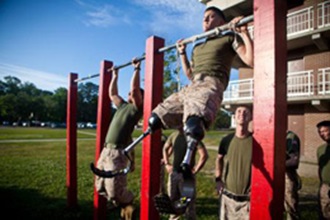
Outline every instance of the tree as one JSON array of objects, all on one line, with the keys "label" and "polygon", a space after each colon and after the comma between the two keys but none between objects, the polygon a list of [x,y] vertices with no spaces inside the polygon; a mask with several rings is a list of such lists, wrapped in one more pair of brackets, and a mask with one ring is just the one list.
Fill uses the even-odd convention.
[{"label": "tree", "polygon": [[96,122],[97,112],[98,90],[98,85],[95,84],[90,82],[86,82],[88,83],[83,83],[79,84],[78,91],[78,108],[79,110],[77,114],[77,119],[78,121],[87,122],[91,122],[95,123]]},{"label": "tree", "polygon": [[212,126],[211,128],[212,130],[216,130],[220,129],[229,128],[230,126],[231,121],[231,117],[229,113],[221,109],[217,112],[217,113],[215,121]]},{"label": "tree", "polygon": [[163,82],[164,80],[163,91],[163,97],[164,99],[171,95],[172,93],[177,92],[178,92],[181,86],[179,78],[180,71],[179,67],[180,67],[178,62],[180,62],[176,54],[176,50],[170,50],[165,52],[164,56],[164,75]]}]

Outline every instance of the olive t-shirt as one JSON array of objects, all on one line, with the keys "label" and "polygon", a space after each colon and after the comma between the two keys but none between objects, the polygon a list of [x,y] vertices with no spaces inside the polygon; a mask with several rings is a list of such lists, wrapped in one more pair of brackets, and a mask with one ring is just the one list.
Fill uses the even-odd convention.
[{"label": "olive t-shirt", "polygon": [[108,132],[106,138],[106,143],[115,144],[113,145],[123,146],[129,144],[132,140],[131,135],[133,131],[135,126],[138,122],[142,115],[142,109],[139,109],[131,103],[123,102],[118,108],[109,126]]},{"label": "olive t-shirt", "polygon": [[[179,171],[180,170],[180,166],[184,158],[186,151],[187,148],[187,144],[185,136],[183,132],[175,131],[169,136],[166,142],[166,143],[170,143],[173,149],[173,153],[174,157],[173,160],[173,168],[175,171]],[[196,149],[193,153],[192,157],[192,161],[191,166],[194,166],[195,162]],[[201,142],[200,142],[197,147],[198,148],[205,147],[203,143]]]},{"label": "olive t-shirt", "polygon": [[326,143],[322,145],[317,149],[317,157],[319,168],[320,176],[321,178],[321,182],[326,184],[330,184],[330,144],[326,144]]},{"label": "olive t-shirt", "polygon": [[[222,139],[220,144],[218,153],[224,156],[223,179],[225,184],[225,188],[232,192],[236,194],[247,194],[250,189],[251,175],[252,153],[252,134],[245,138],[239,138],[232,134]],[[229,142],[230,140],[229,144],[225,144]]]},{"label": "olive t-shirt", "polygon": [[225,36],[209,38],[204,42],[196,45],[193,50],[192,57],[192,65],[193,71],[192,75],[199,74],[199,73],[212,76],[219,78],[222,83],[227,87],[230,75],[231,66],[234,59],[236,55],[236,53],[232,47],[232,44],[234,40],[234,35],[225,35]]}]

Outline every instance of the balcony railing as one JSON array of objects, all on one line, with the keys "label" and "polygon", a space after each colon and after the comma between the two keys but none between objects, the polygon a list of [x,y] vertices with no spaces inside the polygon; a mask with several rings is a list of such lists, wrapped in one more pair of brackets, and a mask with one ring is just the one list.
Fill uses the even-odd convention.
[{"label": "balcony railing", "polygon": [[[326,68],[318,69],[317,78],[317,82],[314,82],[314,74],[312,70],[303,71],[299,72],[292,72],[287,74],[287,97],[292,99],[297,98],[305,98],[308,100],[316,96],[330,95],[330,67]],[[252,79],[234,80],[230,81],[228,86],[224,94],[224,102],[249,101],[253,101],[253,90],[254,80]]]},{"label": "balcony railing", "polygon": [[288,73],[287,78],[287,93],[288,97],[308,96],[309,96],[313,95],[314,81],[313,71],[311,70],[307,70],[309,71],[305,71]]},{"label": "balcony railing", "polygon": [[318,28],[322,28],[325,27],[330,26],[330,1],[326,1],[319,4],[318,5]]},{"label": "balcony railing", "polygon": [[319,69],[318,76],[318,94],[321,95],[330,94],[330,68],[322,68],[324,69]]},{"label": "balcony railing", "polygon": [[[313,6],[309,7],[287,14],[287,36],[290,37],[301,34],[306,33],[307,33],[316,29],[320,29],[329,27],[330,25],[330,0],[328,0],[318,4],[317,9],[313,9],[315,8]],[[248,30],[252,38],[253,38],[253,36],[254,26],[249,26]],[[317,10],[317,27],[314,23],[314,11]]]},{"label": "balcony railing", "polygon": [[287,16],[287,36],[291,36],[297,34],[308,32],[314,29],[313,25],[314,21],[314,14],[313,7],[309,7],[304,9],[290,13]]}]

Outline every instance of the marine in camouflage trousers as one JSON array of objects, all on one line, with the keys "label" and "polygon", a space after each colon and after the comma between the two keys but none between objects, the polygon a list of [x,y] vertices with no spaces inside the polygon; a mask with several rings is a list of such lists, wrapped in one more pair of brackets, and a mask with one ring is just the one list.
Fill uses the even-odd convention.
[{"label": "marine in camouflage trousers", "polygon": [[[132,192],[128,190],[127,185],[127,175],[120,175],[112,178],[103,178],[96,175],[95,186],[98,193],[106,198],[116,206],[120,206],[123,207],[133,202],[134,196]],[[97,162],[97,168],[103,170],[118,170],[123,169],[127,166],[128,160],[124,153],[119,149],[114,149],[117,147],[110,144],[107,144],[103,149],[100,156],[99,160]]]},{"label": "marine in camouflage trousers", "polygon": [[[182,194],[183,186],[183,174],[176,171],[173,171],[173,172],[169,174],[168,185],[168,191],[170,199],[173,201],[179,200]],[[196,210],[195,206],[196,194],[194,194],[188,206],[184,215],[186,220],[195,220],[196,218]],[[181,216],[177,215],[170,215],[170,220],[179,220]],[[196,188],[196,182],[194,177],[194,182],[193,187]]]},{"label": "marine in camouflage trousers", "polygon": [[330,220],[330,184],[321,183],[323,184],[320,185],[319,194],[319,205],[321,210],[320,211],[320,219],[323,219]]},{"label": "marine in camouflage trousers", "polygon": [[174,93],[157,106],[153,111],[161,120],[165,128],[177,128],[187,121],[188,116],[198,116],[204,119],[205,125],[207,129],[215,119],[217,112],[223,99],[224,85],[218,78],[204,75],[202,74],[196,74],[194,78],[190,85],[184,87],[180,92]]},{"label": "marine in camouflage trousers", "polygon": [[219,216],[219,220],[249,220],[250,218],[250,196],[248,195],[241,195],[235,194],[225,189],[222,190],[220,197]]},{"label": "marine in camouflage trousers", "polygon": [[296,169],[287,169],[285,173],[285,200],[284,202],[285,210],[287,213],[287,218],[288,220],[299,219],[299,215],[298,208],[299,199],[298,192],[301,187],[301,183],[299,175],[297,173]]}]

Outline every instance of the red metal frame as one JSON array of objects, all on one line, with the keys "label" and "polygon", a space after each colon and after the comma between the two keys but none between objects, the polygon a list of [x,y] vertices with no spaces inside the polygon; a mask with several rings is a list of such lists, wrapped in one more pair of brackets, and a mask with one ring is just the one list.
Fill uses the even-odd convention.
[{"label": "red metal frame", "polygon": [[255,49],[254,74],[254,108],[253,112],[254,118],[254,132],[253,155],[252,178],[251,207],[250,218],[255,220],[264,219],[283,219],[283,213],[285,158],[285,147],[286,149],[285,137],[287,126],[287,107],[286,84],[287,62],[286,56],[287,52],[286,43],[286,25],[287,1],[266,0],[254,0],[254,45]]},{"label": "red metal frame", "polygon": [[78,74],[74,73],[69,73],[69,87],[67,95],[67,116],[66,121],[67,125],[66,134],[67,138],[66,143],[66,176],[67,198],[67,206],[72,208],[77,206],[77,124],[77,114],[76,116],[77,108],[77,92],[78,94],[77,83],[74,81],[78,78]]},{"label": "red metal frame", "polygon": [[[108,93],[108,89],[111,79],[111,73],[106,70],[112,67],[113,63],[109,61],[102,61],[101,64],[100,70],[99,93],[98,101],[97,122],[97,135],[96,142],[95,161],[95,165],[97,161],[103,148],[104,143],[110,121],[111,115],[111,111],[110,107],[111,103]],[[100,196],[94,188],[94,220],[101,219],[106,219],[106,204],[107,200],[102,196]]]},{"label": "red metal frame", "polygon": [[[155,220],[159,219],[159,215],[154,205],[153,197],[159,192],[160,187],[160,176],[161,146],[161,132],[160,130],[145,138],[143,142],[141,184],[141,200],[140,219],[150,219]],[[148,119],[156,105],[162,101],[163,87],[163,73],[164,57],[163,53],[157,53],[158,49],[164,47],[164,40],[154,36],[147,39],[146,46],[145,76],[144,114],[144,123],[143,128],[145,131],[148,127]]]}]

